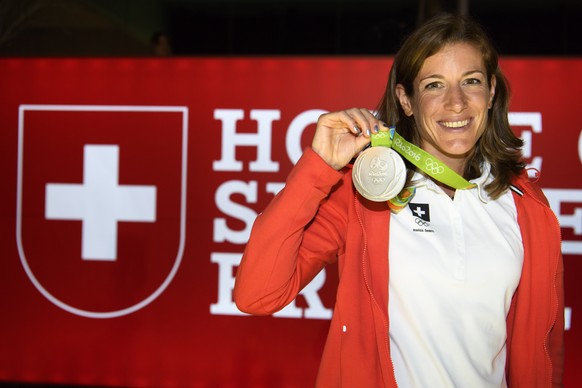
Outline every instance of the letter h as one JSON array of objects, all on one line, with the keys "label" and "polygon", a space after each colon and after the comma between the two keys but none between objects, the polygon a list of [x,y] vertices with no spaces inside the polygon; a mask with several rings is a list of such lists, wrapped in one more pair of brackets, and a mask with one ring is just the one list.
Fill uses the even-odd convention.
[{"label": "letter h", "polygon": [[272,121],[280,119],[280,110],[251,110],[250,118],[258,122],[257,133],[253,134],[249,133],[236,133],[236,122],[244,118],[244,111],[241,109],[216,109],[214,112],[214,118],[222,121],[222,137],[221,160],[213,161],[213,171],[242,171],[243,167],[242,162],[236,160],[235,155],[235,148],[238,146],[257,146],[257,159],[249,164],[249,170],[256,172],[278,172],[280,163],[272,161],[271,156]]}]

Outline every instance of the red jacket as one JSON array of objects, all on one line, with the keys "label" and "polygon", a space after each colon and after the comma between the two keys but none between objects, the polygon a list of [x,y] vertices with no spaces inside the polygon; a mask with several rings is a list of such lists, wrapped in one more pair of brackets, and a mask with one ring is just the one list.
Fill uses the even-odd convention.
[{"label": "red jacket", "polygon": [[[326,264],[338,262],[339,282],[333,316],[318,375],[317,385],[323,387],[395,387],[396,383],[389,349],[388,284],[388,244],[390,212],[386,204],[368,201],[354,191],[351,179],[351,169],[339,172],[332,169],[316,154],[308,148],[289,176],[286,185],[257,219],[236,276],[234,295],[237,306],[244,312],[260,315],[271,314],[287,306]],[[540,189],[524,175],[513,183],[524,193],[514,195],[524,248],[524,261],[520,283],[515,293],[507,319],[507,355],[506,376],[509,387],[540,387],[561,386],[563,369],[563,269],[560,230],[557,220]]]}]

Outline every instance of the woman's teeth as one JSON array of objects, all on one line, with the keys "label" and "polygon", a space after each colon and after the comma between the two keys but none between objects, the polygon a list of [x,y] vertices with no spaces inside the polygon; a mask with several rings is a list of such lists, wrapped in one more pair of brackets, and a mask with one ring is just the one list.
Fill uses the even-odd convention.
[{"label": "woman's teeth", "polygon": [[467,120],[457,121],[444,121],[440,124],[449,128],[459,128],[465,126],[466,126],[469,122],[468,118]]}]

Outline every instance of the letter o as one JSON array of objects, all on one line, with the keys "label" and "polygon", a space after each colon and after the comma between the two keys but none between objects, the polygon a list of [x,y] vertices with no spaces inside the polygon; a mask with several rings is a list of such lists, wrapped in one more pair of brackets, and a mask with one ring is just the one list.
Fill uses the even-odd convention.
[{"label": "letter o", "polygon": [[317,109],[308,110],[301,113],[295,117],[289,126],[286,136],[286,148],[289,159],[294,164],[296,164],[303,152],[301,144],[301,136],[306,127],[310,124],[317,123],[318,118],[323,114],[328,113],[328,111]]}]

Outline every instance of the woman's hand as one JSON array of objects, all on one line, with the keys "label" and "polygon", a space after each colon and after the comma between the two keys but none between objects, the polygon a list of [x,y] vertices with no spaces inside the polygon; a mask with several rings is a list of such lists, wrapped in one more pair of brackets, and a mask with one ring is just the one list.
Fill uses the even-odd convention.
[{"label": "woman's hand", "polygon": [[315,133],[312,144],[312,149],[334,169],[339,170],[349,163],[370,141],[370,134],[376,133],[380,130],[389,130],[386,126],[375,118],[369,110],[361,108],[352,108],[346,110],[324,114],[319,117]]}]

